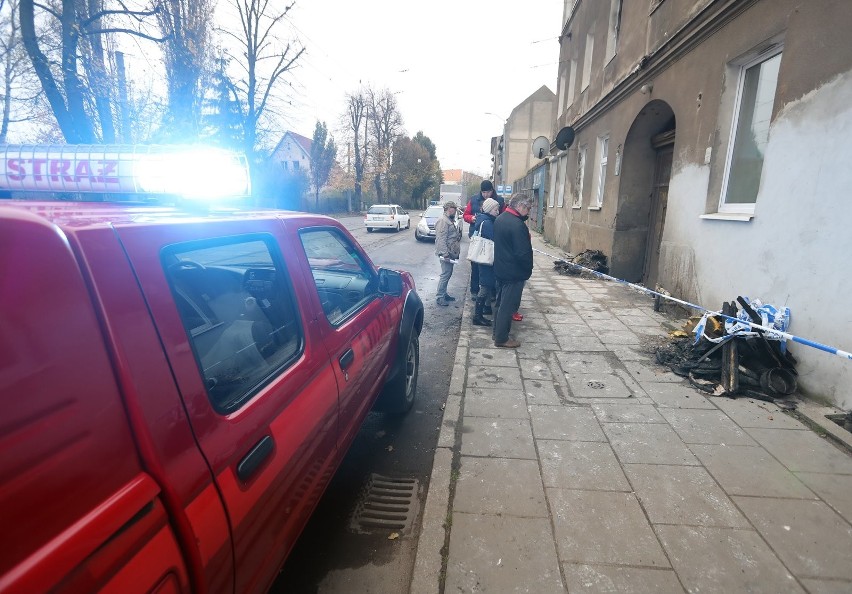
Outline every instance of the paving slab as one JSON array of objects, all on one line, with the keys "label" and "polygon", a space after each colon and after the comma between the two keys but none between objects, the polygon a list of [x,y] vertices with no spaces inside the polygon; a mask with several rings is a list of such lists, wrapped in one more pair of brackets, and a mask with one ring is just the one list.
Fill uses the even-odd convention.
[{"label": "paving slab", "polygon": [[755,531],[723,528],[656,525],[655,529],[682,583],[688,592],[712,592],[725,593],[746,592],[756,594],[798,593],[804,591],[765,542]]},{"label": "paving slab", "polygon": [[748,433],[790,470],[796,472],[810,472],[852,475],[852,456],[841,450],[825,439],[810,431],[793,431],[781,429],[770,429],[748,428]]},{"label": "paving slab", "polygon": [[454,513],[450,538],[446,582],[444,592],[462,593],[489,592],[562,594],[566,592],[561,579],[556,553],[549,522],[542,518],[501,517],[489,515]]},{"label": "paving slab", "polygon": [[848,521],[852,523],[852,475],[837,475],[833,474],[800,472],[795,474],[799,479],[839,513]]},{"label": "paving slab", "polygon": [[533,431],[535,439],[546,439],[588,441],[606,441],[606,438],[595,416],[594,411],[587,407],[545,406],[538,406],[529,408]]},{"label": "paving slab", "polygon": [[748,523],[729,498],[718,486],[704,468],[693,466],[669,466],[634,464],[627,464],[624,469],[651,522],[655,524],[675,524],[740,528],[748,528]]},{"label": "paving slab", "polygon": [[518,361],[514,351],[510,349],[492,348],[471,348],[469,352],[469,366],[474,367],[518,367]]},{"label": "paving slab", "polygon": [[453,503],[453,512],[459,512],[530,517],[548,517],[538,463],[534,460],[500,459],[491,459],[462,456]]},{"label": "paving slab", "polygon": [[525,394],[522,389],[501,389],[469,388],[465,394],[464,403],[464,415],[470,417],[516,418],[523,419],[528,418],[527,405]]},{"label": "paving slab", "polygon": [[536,455],[529,421],[521,419],[495,419],[471,417],[465,417],[461,428],[462,440],[461,451],[462,455],[527,459],[535,459]]},{"label": "paving slab", "polygon": [[809,430],[805,425],[784,412],[774,404],[745,398],[732,399],[725,397],[712,398],[712,402],[729,416],[739,425],[744,428],[763,428]]},{"label": "paving slab", "polygon": [[673,373],[667,368],[645,361],[625,360],[624,365],[627,370],[636,381],[643,382],[665,382],[676,383],[686,385],[685,379]]},{"label": "paving slab", "polygon": [[569,592],[573,593],[577,592],[593,594],[613,594],[627,592],[634,594],[682,594],[684,590],[679,581],[675,572],[669,569],[658,569],[596,565],[564,564],[563,568]]},{"label": "paving slab", "polygon": [[729,495],[739,495],[768,497],[815,499],[815,495],[799,478],[782,465],[764,449],[759,447],[728,445],[694,445],[689,447],[709,472]]},{"label": "paving slab", "polygon": [[546,492],[552,510],[559,561],[589,564],[608,564],[656,567],[670,567],[668,562],[635,496],[630,493],[560,489],[547,488]]},{"label": "paving slab", "polygon": [[596,336],[591,327],[584,323],[563,323],[559,324],[551,324],[550,327],[556,337],[584,336],[587,337],[596,337]]},{"label": "paving slab", "polygon": [[557,336],[557,341],[562,351],[607,351],[608,349],[597,337],[589,336]]},{"label": "paving slab", "polygon": [[554,382],[534,379],[523,381],[525,395],[526,395],[528,405],[560,405],[561,401]]},{"label": "paving slab", "polygon": [[553,375],[545,361],[523,360],[520,368],[521,376],[525,380],[553,381]]},{"label": "paving slab", "polygon": [[727,415],[717,410],[689,409],[659,408],[660,412],[686,444],[710,444],[743,445],[757,446],[758,444],[742,429],[733,422]]},{"label": "paving slab", "polygon": [[626,345],[637,345],[641,344],[640,336],[630,331],[619,331],[599,330],[595,329],[593,323],[593,329],[600,340],[606,345],[617,345],[621,346]]},{"label": "paving slab", "polygon": [[789,569],[797,576],[804,577],[852,579],[852,527],[822,501],[772,499],[741,497],[734,497],[736,503]]},{"label": "paving slab", "polygon": [[849,594],[852,590],[852,581],[840,580],[827,580],[803,579],[802,582],[805,587],[812,594]]},{"label": "paving slab", "polygon": [[665,424],[639,423],[606,423],[602,426],[622,464],[654,464],[699,465],[698,461],[676,434],[672,428]]},{"label": "paving slab", "polygon": [[606,353],[598,352],[557,352],[556,357],[559,362],[560,366],[565,373],[570,375],[587,374],[610,374],[614,373],[613,362]]},{"label": "paving slab", "polygon": [[585,490],[620,491],[628,492],[632,490],[611,447],[606,442],[582,442],[539,440],[537,442],[540,457],[542,477],[545,487],[563,488]]},{"label": "paving slab", "polygon": [[632,398],[633,394],[619,377],[613,374],[599,373],[590,373],[588,374],[572,374],[566,378],[572,394],[575,398],[611,398],[615,399],[628,398]]},{"label": "paving slab", "polygon": [[658,408],[654,405],[647,405],[619,402],[611,403],[610,402],[603,404],[592,404],[592,409],[601,423],[666,423],[665,418],[659,413]]},{"label": "paving slab", "polygon": [[636,361],[644,363],[651,366],[653,363],[652,355],[645,351],[643,347],[635,345],[613,345],[608,349],[622,361]]},{"label": "paving slab", "polygon": [[696,390],[689,385],[660,382],[641,382],[640,384],[649,397],[655,401],[660,407],[679,408],[687,408],[716,409],[711,401],[703,396]]},{"label": "paving slab", "polygon": [[557,351],[561,348],[556,342],[549,343],[541,342],[522,341],[521,346],[514,350],[522,364],[528,359],[540,360],[546,358],[550,352]]},{"label": "paving slab", "polygon": [[522,389],[521,375],[519,368],[499,367],[471,366],[468,370],[466,388],[489,388]]},{"label": "paving slab", "polygon": [[579,313],[573,311],[569,308],[556,310],[552,313],[545,313],[545,320],[551,324],[581,324],[586,325],[584,320]]}]

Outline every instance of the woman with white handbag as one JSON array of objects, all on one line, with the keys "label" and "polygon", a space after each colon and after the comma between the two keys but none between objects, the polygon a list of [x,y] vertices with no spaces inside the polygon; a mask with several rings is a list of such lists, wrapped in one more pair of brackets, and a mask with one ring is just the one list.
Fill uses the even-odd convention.
[{"label": "woman with white handbag", "polygon": [[474,308],[473,324],[479,326],[491,326],[493,321],[483,316],[486,312],[491,313],[491,302],[496,294],[495,278],[493,270],[494,253],[493,232],[493,225],[500,208],[499,202],[490,197],[483,202],[481,210],[476,216],[474,224],[474,231],[468,251],[468,259],[477,264],[479,268],[479,290]]}]

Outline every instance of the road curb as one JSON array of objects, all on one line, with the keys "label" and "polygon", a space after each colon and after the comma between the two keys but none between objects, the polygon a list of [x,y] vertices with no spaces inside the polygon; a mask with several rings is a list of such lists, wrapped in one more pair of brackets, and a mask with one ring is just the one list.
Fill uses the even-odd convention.
[{"label": "road curb", "polygon": [[462,316],[459,342],[455,356],[449,390],[440,427],[440,432],[434,458],[418,542],[413,573],[409,593],[414,594],[438,594],[441,590],[441,581],[444,559],[442,554],[448,532],[446,523],[451,505],[450,499],[453,458],[457,443],[457,430],[460,425],[470,338],[470,308],[467,304],[469,294],[467,288],[460,301]]}]

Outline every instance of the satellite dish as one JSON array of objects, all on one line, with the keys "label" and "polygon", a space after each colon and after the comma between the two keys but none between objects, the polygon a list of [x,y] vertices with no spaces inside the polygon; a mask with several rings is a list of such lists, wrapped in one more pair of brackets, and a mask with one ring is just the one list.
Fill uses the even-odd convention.
[{"label": "satellite dish", "polygon": [[544,158],[545,155],[549,148],[550,144],[549,140],[544,136],[539,136],[533,141],[532,146],[532,153],[535,158],[540,159]]},{"label": "satellite dish", "polygon": [[575,137],[575,132],[573,128],[569,126],[562,128],[558,133],[555,140],[555,145],[558,150],[567,150],[571,145]]}]

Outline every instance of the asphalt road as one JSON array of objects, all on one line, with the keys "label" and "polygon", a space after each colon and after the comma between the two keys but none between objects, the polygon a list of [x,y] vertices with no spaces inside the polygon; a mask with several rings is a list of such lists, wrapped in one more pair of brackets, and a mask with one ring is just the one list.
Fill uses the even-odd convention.
[{"label": "asphalt road", "polygon": [[[470,305],[462,300],[469,277],[469,267],[465,260],[458,264],[448,290],[460,300],[448,308],[436,306],[434,296],[440,269],[432,242],[416,242],[413,229],[420,217],[413,214],[411,229],[399,232],[381,231],[368,234],[363,225],[363,216],[340,219],[366,250],[377,266],[411,271],[425,308],[424,326],[420,339],[420,368],[416,400],[411,412],[402,419],[371,412],[271,591],[275,593],[341,593],[361,592],[408,593],[416,549],[417,536],[442,415],[442,406],[447,397],[463,307]],[[418,481],[417,517],[410,532],[402,532],[399,538],[389,539],[393,531],[385,529],[365,531],[354,526],[352,521],[373,474]]]}]

